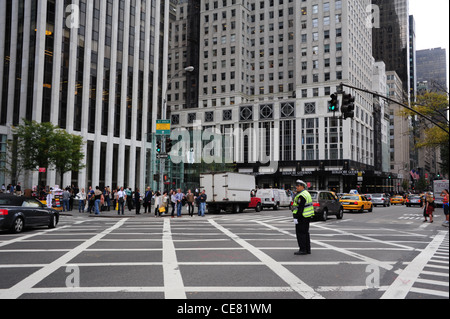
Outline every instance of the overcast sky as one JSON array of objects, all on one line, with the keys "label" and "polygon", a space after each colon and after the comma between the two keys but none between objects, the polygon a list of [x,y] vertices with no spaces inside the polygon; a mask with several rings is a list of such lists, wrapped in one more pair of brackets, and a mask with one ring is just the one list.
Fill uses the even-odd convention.
[{"label": "overcast sky", "polygon": [[410,0],[410,14],[413,15],[416,23],[416,49],[420,50],[440,47],[446,49],[447,57],[447,75],[448,77],[449,63],[449,0]]}]

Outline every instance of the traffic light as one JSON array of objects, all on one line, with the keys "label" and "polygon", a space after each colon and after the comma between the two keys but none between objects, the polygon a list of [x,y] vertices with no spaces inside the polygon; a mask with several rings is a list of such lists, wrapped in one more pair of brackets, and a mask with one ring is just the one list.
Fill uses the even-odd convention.
[{"label": "traffic light", "polygon": [[159,155],[162,151],[161,141],[159,139],[157,142],[156,149],[156,151]]},{"label": "traffic light", "polygon": [[331,101],[330,99],[328,107],[329,108],[329,112],[337,112],[339,110],[338,99],[338,95],[335,93],[330,96],[331,97]]},{"label": "traffic light", "polygon": [[166,141],[166,152],[168,155],[171,151],[173,146],[172,141],[170,138],[167,138]]},{"label": "traffic light", "polygon": [[160,175],[158,174],[154,174],[153,179],[154,181],[159,182]]},{"label": "traffic light", "polygon": [[354,118],[355,114],[354,113],[355,108],[354,101],[355,103],[355,98],[350,94],[345,94],[344,92],[342,106],[341,110],[344,118],[345,119],[350,118]]}]

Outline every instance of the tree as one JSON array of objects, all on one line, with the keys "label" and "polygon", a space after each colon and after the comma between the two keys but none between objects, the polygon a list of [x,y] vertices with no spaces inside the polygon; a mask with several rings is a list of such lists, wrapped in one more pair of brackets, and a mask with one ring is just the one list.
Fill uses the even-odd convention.
[{"label": "tree", "polygon": [[55,130],[53,144],[54,142],[54,147],[51,155],[53,164],[56,170],[59,172],[60,176],[61,186],[63,182],[63,176],[65,173],[70,171],[77,172],[85,166],[81,164],[83,159],[84,159],[84,155],[81,150],[82,150],[83,141],[82,137],[75,135],[69,134],[66,130]]},{"label": "tree", "polygon": [[17,140],[17,157],[23,160],[23,165],[25,170],[30,170],[35,171],[41,168],[49,168],[52,163],[53,165],[51,153],[53,149],[53,140],[56,127],[50,123],[39,123],[35,121],[24,121],[24,123],[18,126],[13,128],[12,132]]},{"label": "tree", "polygon": [[62,130],[50,123],[39,123],[35,121],[30,121],[24,120],[23,124],[13,128],[12,132],[15,140],[17,138],[17,161],[21,162],[25,170],[36,171],[40,168],[55,169],[59,172],[62,180],[62,176],[69,171],[78,171],[83,168],[82,161],[84,158],[82,151],[83,139],[79,136],[70,134],[64,130]]},{"label": "tree", "polygon": [[[444,173],[448,174],[448,169],[449,155],[448,151],[449,139],[449,122],[448,118],[449,102],[446,94],[431,92],[427,92],[422,95],[417,96],[417,101],[410,107],[417,112],[433,119],[439,126],[419,116],[417,122],[417,128],[420,133],[416,145],[417,148],[430,148],[441,149],[441,165]],[[402,115],[408,117],[417,115],[415,113],[409,110],[402,111]]]}]

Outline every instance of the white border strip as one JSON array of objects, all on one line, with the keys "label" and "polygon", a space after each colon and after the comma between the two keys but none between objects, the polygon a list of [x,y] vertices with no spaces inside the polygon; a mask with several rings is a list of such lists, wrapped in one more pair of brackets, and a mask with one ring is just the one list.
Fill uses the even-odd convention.
[{"label": "white border strip", "polygon": [[187,299],[186,293],[178,262],[177,260],[176,251],[172,237],[170,219],[164,219],[163,238],[163,262],[164,284],[164,291],[166,299]]},{"label": "white border strip", "polygon": [[117,229],[121,227],[128,219],[123,219],[110,228],[91,238],[61,257],[55,261],[32,274],[11,288],[0,291],[0,299],[18,299],[21,295],[30,291],[30,289],[54,272],[71,261],[71,260],[101,239],[102,238]]},{"label": "white border strip", "polygon": [[[440,231],[429,245],[406,267],[399,275],[393,283],[384,294],[380,299],[404,299],[411,290],[412,286],[417,280],[420,274],[423,270],[427,264],[436,252],[444,240],[448,232],[446,231]],[[414,289],[414,291],[418,291],[418,289]],[[447,294],[448,297],[448,291]]]},{"label": "white border strip", "polygon": [[313,288],[309,286],[291,272],[280,263],[275,260],[266,254],[238,236],[227,229],[223,227],[213,220],[211,219],[208,221],[215,227],[221,231],[258,258],[260,260],[269,268],[282,279],[295,291],[302,296],[307,299],[324,299],[324,297],[317,293]]}]

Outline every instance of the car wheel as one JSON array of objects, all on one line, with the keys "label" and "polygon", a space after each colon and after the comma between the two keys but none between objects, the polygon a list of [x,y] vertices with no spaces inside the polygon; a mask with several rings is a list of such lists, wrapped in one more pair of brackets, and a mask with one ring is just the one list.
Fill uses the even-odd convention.
[{"label": "car wheel", "polygon": [[373,206],[371,206],[368,211],[369,212],[373,212]]},{"label": "car wheel", "polygon": [[322,221],[326,221],[325,222],[327,221],[328,213],[327,209],[324,209],[323,212],[322,217]]},{"label": "car wheel", "polygon": [[49,229],[53,229],[56,228],[57,224],[57,220],[55,215],[53,215],[50,217],[50,221],[48,227]]},{"label": "car wheel", "polygon": [[262,210],[262,206],[261,203],[258,203],[255,209],[256,212],[260,212]]},{"label": "car wheel", "polygon": [[337,215],[337,219],[340,220],[343,218],[343,210],[344,209],[340,208],[338,214]]},{"label": "car wheel", "polygon": [[24,221],[22,217],[17,217],[14,221],[12,226],[11,231],[16,234],[22,232],[24,228]]},{"label": "car wheel", "polygon": [[273,210],[278,210],[279,208],[279,204],[277,203],[273,206]]}]

